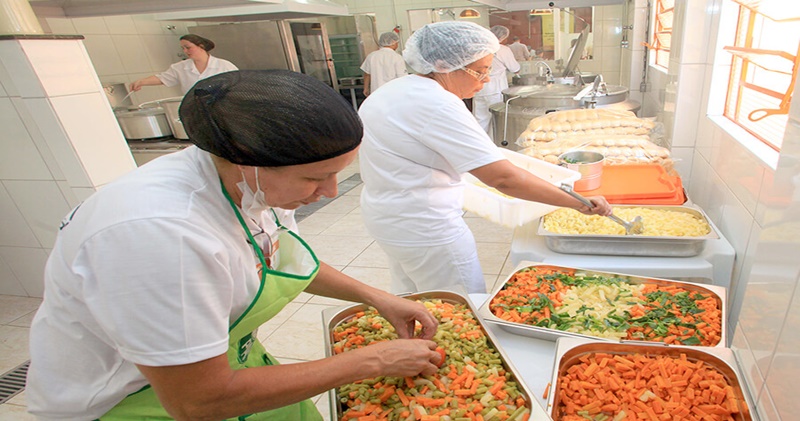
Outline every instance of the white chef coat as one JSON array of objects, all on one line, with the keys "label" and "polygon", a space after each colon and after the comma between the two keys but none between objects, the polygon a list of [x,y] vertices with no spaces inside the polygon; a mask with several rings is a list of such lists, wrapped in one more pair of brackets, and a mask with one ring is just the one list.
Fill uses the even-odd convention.
[{"label": "white chef coat", "polygon": [[532,56],[527,46],[518,41],[512,43],[509,47],[513,53],[515,60],[520,61],[528,60]]},{"label": "white chef coat", "polygon": [[364,127],[364,135],[359,154],[360,169],[364,185],[361,197],[361,211],[367,228],[373,237],[388,244],[403,246],[440,245],[450,243],[467,229],[462,219],[463,185],[460,174],[503,159],[503,155],[480,128],[460,98],[446,90],[433,79],[417,75],[409,75],[386,85],[365,100],[359,111]]},{"label": "white chef coat", "polygon": [[502,102],[502,91],[509,87],[506,72],[517,73],[521,67],[514,57],[513,53],[509,47],[504,45],[500,45],[500,49],[495,53],[490,74],[490,79],[476,95],[473,100],[473,114],[482,128],[493,138],[492,114],[488,107],[496,103]]},{"label": "white chef coat", "polygon": [[474,240],[462,217],[463,193],[464,186],[460,174],[503,159],[503,155],[482,130],[459,97],[447,91],[435,81],[424,76],[410,75],[391,82],[366,99],[359,111],[364,127],[364,136],[359,153],[361,176],[364,182],[361,198],[361,211],[367,230],[387,254],[392,278],[391,290],[395,292],[409,292],[436,289],[458,289],[462,292],[485,292],[485,286]]},{"label": "white chef coat", "polygon": [[[133,364],[160,366],[189,364],[225,354],[228,349],[228,326],[245,311],[257,293],[260,283],[256,269],[258,261],[228,201],[222,193],[218,174],[208,153],[193,146],[157,159],[109,184],[88,199],[66,218],[46,266],[44,300],[33,321],[30,332],[31,365],[28,373],[26,395],[30,412],[42,419],[95,419],[104,414],[125,397],[149,383]],[[258,232],[258,226],[250,224],[251,231]]]},{"label": "white chef coat", "polygon": [[225,72],[238,70],[238,68],[229,61],[209,55],[209,59],[206,69],[200,74],[192,59],[187,59],[173,64],[164,72],[157,74],[156,77],[166,86],[171,87],[179,85],[183,96],[191,89],[198,80],[204,79]]},{"label": "white chef coat", "polygon": [[383,47],[378,50],[371,53],[367,56],[360,68],[364,72],[370,75],[370,93],[374,92],[377,88],[392,80],[407,75],[406,65],[401,55],[391,48]]}]

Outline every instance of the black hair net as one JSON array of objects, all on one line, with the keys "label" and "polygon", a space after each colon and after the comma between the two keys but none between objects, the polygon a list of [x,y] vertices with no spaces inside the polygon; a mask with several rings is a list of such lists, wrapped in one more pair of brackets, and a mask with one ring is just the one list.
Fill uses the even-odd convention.
[{"label": "black hair net", "polygon": [[286,70],[245,70],[222,73],[197,82],[184,98],[179,109],[180,118],[191,142],[202,149],[236,164],[251,166],[274,167],[305,164],[329,159],[354,150],[361,142],[363,127],[355,110],[340,94],[313,77]]}]

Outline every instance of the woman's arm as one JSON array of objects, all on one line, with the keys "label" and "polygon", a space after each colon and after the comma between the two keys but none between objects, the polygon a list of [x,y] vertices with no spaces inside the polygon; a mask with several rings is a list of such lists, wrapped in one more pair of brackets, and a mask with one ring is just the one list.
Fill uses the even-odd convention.
[{"label": "woman's arm", "polygon": [[469,172],[487,185],[496,189],[505,194],[521,199],[575,209],[585,214],[610,215],[611,207],[603,196],[595,196],[587,198],[596,206],[593,208],[589,208],[557,187],[506,160],[500,160],[473,170]]},{"label": "woman's arm", "polygon": [[398,297],[387,292],[367,285],[352,278],[322,262],[320,271],[312,283],[306,288],[306,292],[349,301],[364,303],[375,307],[383,317],[387,319],[395,328],[401,338],[414,338],[415,323],[419,322],[422,328],[419,338],[430,339],[435,334],[438,322],[423,305],[410,300]]},{"label": "woman's arm", "polygon": [[370,89],[371,77],[369,73],[364,73],[363,84],[363,92],[365,97],[369,96],[371,92],[370,93]]},{"label": "woman's arm", "polygon": [[130,88],[131,91],[138,91],[144,86],[151,86],[162,85],[163,83],[159,78],[154,75],[148,77],[140,79],[131,83]]},{"label": "woman's arm", "polygon": [[428,340],[410,339],[399,339],[392,341],[385,341],[320,360],[301,363],[259,367],[236,370],[231,369],[225,354],[192,364],[165,367],[137,366],[150,383],[164,408],[177,420],[219,420],[279,408],[317,395],[335,387],[358,380],[384,375],[401,377],[434,374],[441,356],[435,351],[436,343]]}]

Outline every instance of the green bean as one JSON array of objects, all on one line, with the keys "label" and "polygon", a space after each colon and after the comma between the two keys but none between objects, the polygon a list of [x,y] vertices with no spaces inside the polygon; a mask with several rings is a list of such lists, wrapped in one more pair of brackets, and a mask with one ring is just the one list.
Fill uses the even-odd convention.
[{"label": "green bean", "polygon": [[509,416],[509,420],[516,420],[528,409],[524,406],[520,406]]}]

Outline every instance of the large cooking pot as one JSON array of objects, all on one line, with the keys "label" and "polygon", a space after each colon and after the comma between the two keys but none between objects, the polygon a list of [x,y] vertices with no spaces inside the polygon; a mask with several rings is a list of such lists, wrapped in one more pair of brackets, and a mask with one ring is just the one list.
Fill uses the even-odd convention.
[{"label": "large cooking pot", "polygon": [[166,114],[162,108],[157,107],[130,111],[115,111],[115,115],[124,135],[127,140],[157,140],[171,137],[172,133],[168,121]]},{"label": "large cooking pot", "polygon": [[146,102],[139,105],[140,108],[145,109],[155,107],[160,107],[165,111],[173,136],[177,139],[189,139],[187,134],[180,119],[179,110],[183,97],[171,97],[162,99]]},{"label": "large cooking pot", "polygon": [[158,103],[165,110],[173,135],[177,139],[189,139],[189,138],[180,119],[179,108],[183,97],[175,97],[159,100]]},{"label": "large cooking pot", "polygon": [[[639,102],[628,98],[628,88],[621,86],[607,85],[607,93],[599,94],[593,98],[585,97],[577,101],[573,98],[583,89],[579,86],[556,84],[544,85],[516,86],[503,90],[503,102],[490,105],[493,121],[493,137],[496,144],[514,150],[522,149],[515,142],[522,132],[526,130],[530,120],[550,112],[561,110],[584,108],[591,107],[590,100],[594,100],[596,108],[605,108],[630,111],[637,113],[641,106]],[[506,102],[510,99],[507,112]]]}]

